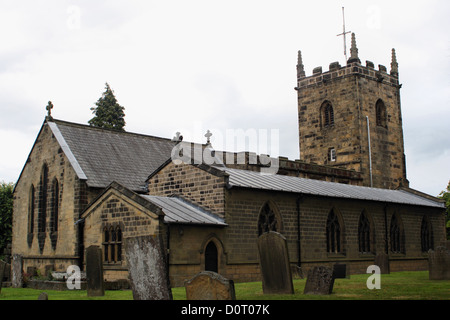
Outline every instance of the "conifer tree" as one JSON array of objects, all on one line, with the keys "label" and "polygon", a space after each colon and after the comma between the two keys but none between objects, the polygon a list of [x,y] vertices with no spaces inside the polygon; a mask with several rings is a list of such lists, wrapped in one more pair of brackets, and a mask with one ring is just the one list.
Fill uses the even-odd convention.
[{"label": "conifer tree", "polygon": [[106,89],[101,98],[100,97],[96,103],[96,107],[92,107],[91,109],[95,115],[92,119],[88,121],[89,125],[102,128],[113,129],[117,130],[124,131],[125,123],[124,116],[125,118],[124,110],[123,106],[119,105],[113,91],[110,87],[108,83],[106,83]]}]

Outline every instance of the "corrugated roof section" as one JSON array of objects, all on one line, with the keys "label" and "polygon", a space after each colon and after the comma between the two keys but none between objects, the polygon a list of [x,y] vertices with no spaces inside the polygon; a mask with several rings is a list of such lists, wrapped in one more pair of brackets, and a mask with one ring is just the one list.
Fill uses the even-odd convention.
[{"label": "corrugated roof section", "polygon": [[164,219],[164,223],[193,224],[210,225],[223,226],[227,226],[223,219],[204,210],[182,199],[174,197],[168,197],[145,195],[140,196],[161,208],[165,214]]},{"label": "corrugated roof section", "polygon": [[417,205],[430,207],[445,208],[445,204],[404,190],[393,190],[365,187],[337,183],[296,177],[282,175],[264,174],[258,172],[243,170],[217,167],[226,172],[229,176],[229,187],[238,187],[289,192],[322,196],[366,200],[393,203]]},{"label": "corrugated roof section", "polygon": [[142,191],[149,173],[153,172],[170,157],[174,143],[169,139],[112,130],[101,129],[89,126],[55,120],[49,123],[50,127],[64,150],[80,179],[86,179],[89,187],[107,187],[113,180],[134,191]]}]

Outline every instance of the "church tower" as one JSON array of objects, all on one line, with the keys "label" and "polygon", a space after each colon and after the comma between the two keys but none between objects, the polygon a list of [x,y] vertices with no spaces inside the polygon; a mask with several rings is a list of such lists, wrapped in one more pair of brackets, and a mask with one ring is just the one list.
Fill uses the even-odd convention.
[{"label": "church tower", "polygon": [[298,54],[297,77],[298,109],[300,156],[301,160],[318,164],[355,170],[362,173],[364,186],[371,186],[379,188],[394,189],[400,186],[407,186],[401,111],[398,65],[394,48],[393,48],[390,72],[382,64],[376,69],[371,61],[367,61],[364,67],[360,61],[354,32],[353,32],[349,59],[346,66],[341,66],[338,62],[330,63],[328,72],[322,72],[322,67],[314,68],[312,76],[306,76],[300,50]]}]

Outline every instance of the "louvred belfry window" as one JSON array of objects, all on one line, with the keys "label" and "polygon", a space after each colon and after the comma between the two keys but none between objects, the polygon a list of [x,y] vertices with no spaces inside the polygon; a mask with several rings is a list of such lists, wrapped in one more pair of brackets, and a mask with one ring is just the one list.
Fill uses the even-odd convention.
[{"label": "louvred belfry window", "polygon": [[334,125],[334,111],[332,106],[329,102],[325,102],[322,108],[323,112],[323,121],[324,127],[329,127],[333,125]]}]

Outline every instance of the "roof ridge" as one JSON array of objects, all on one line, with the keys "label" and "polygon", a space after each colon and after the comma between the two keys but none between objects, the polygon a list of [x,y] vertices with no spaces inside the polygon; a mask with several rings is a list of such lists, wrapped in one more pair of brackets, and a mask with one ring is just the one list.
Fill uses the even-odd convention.
[{"label": "roof ridge", "polygon": [[148,138],[153,138],[161,140],[165,140],[171,142],[172,140],[173,139],[161,137],[153,135],[127,131],[123,131],[114,129],[97,127],[86,124],[71,122],[63,120],[55,119],[51,119],[53,120],[48,120],[48,122],[53,122],[58,125],[60,125],[60,124],[69,126],[82,128],[97,131],[114,133],[116,134],[131,135],[140,136]]}]

